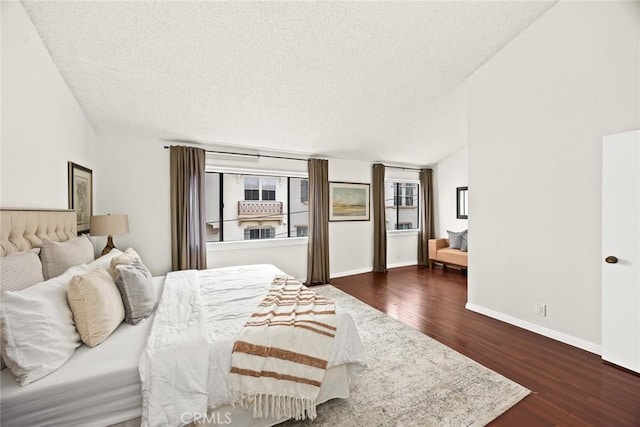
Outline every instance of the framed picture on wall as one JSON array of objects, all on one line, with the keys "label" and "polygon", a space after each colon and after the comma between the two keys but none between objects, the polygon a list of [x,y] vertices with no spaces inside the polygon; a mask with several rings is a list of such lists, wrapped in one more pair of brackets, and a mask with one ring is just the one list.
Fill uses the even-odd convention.
[{"label": "framed picture on wall", "polygon": [[468,219],[468,187],[456,187],[456,210],[458,219]]},{"label": "framed picture on wall", "polygon": [[370,221],[370,205],[369,184],[338,182],[329,182],[329,221]]},{"label": "framed picture on wall", "polygon": [[90,226],[90,219],[93,213],[92,202],[92,170],[68,161],[68,208],[76,211],[77,225],[77,234],[88,233]]}]

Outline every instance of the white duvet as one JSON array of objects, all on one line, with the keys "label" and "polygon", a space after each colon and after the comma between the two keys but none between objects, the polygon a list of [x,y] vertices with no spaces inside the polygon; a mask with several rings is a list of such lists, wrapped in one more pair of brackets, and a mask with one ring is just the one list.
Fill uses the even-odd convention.
[{"label": "white duvet", "polygon": [[[189,414],[206,414],[208,408],[215,408],[229,404],[228,381],[233,343],[248,318],[266,294],[274,277],[285,273],[271,265],[251,265],[200,271],[191,270],[168,273],[162,296],[147,343],[140,360],[143,402],[142,426],[178,426],[190,422]],[[338,307],[338,330],[327,368],[347,363],[364,364],[365,357],[357,330],[350,315],[340,312]]]}]

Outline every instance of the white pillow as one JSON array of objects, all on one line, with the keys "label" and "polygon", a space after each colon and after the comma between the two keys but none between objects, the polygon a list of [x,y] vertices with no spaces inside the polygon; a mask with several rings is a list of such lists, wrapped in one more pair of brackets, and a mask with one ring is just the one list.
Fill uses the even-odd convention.
[{"label": "white pillow", "polygon": [[94,257],[94,250],[93,245],[86,235],[68,240],[64,242],[54,242],[44,237],[40,255],[43,267],[43,273],[45,280],[55,277],[64,273],[70,267],[93,261]]},{"label": "white pillow", "polygon": [[80,337],[75,327],[72,314],[67,303],[67,286],[73,276],[86,272],[86,266],[78,266],[70,269],[62,275],[17,292],[4,292],[0,317],[2,333],[2,357],[21,385],[26,385],[47,375],[59,368],[72,356],[75,350],[81,343]]},{"label": "white pillow", "polygon": [[106,270],[109,269],[110,265],[112,259],[122,254],[123,252],[116,248],[112,248],[110,252],[92,261],[87,264],[88,269],[91,270],[99,267]]},{"label": "white pillow", "polygon": [[44,281],[41,262],[38,256],[38,250],[29,250],[29,251],[13,253],[0,258],[0,289],[3,291],[18,291],[33,285]]}]

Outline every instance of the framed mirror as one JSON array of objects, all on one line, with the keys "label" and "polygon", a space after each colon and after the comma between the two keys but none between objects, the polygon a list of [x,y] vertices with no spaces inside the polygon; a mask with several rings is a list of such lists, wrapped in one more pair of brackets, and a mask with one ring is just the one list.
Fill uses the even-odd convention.
[{"label": "framed mirror", "polygon": [[468,219],[468,187],[456,187],[456,210],[458,219]]}]

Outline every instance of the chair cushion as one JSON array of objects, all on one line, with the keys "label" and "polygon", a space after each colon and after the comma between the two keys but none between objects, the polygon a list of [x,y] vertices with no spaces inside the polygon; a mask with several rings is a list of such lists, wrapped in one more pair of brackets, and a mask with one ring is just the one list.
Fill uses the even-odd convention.
[{"label": "chair cushion", "polygon": [[468,260],[467,252],[463,252],[457,249],[446,248],[438,250],[437,255],[437,261],[453,264],[466,267]]}]

